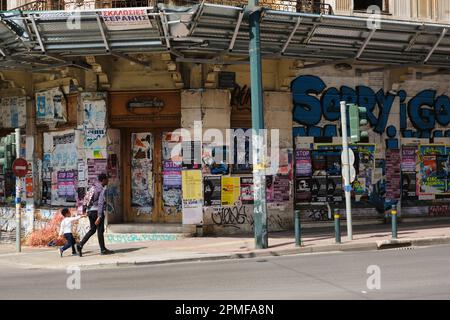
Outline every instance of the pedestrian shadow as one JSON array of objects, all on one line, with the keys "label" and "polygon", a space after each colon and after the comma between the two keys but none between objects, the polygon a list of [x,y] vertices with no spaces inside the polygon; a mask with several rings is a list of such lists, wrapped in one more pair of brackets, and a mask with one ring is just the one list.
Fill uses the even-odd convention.
[{"label": "pedestrian shadow", "polygon": [[[121,254],[124,254],[134,252],[141,250],[146,249],[146,247],[135,247],[133,248],[125,248],[112,250],[113,252],[113,253],[109,255]],[[100,252],[95,250],[83,250],[83,256],[87,256],[100,255]]]},{"label": "pedestrian shadow", "polygon": [[145,249],[148,247],[136,247],[134,248],[126,248],[114,250],[113,249],[115,255],[116,252],[117,253],[129,253]]}]

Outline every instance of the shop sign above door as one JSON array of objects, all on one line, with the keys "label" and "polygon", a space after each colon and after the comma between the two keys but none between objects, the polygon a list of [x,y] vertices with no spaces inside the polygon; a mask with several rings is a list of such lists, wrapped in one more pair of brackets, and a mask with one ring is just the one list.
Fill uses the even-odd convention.
[{"label": "shop sign above door", "polygon": [[159,111],[164,108],[165,104],[162,100],[156,97],[137,97],[128,101],[127,106],[128,109],[130,110],[148,108],[152,109],[156,109]]}]

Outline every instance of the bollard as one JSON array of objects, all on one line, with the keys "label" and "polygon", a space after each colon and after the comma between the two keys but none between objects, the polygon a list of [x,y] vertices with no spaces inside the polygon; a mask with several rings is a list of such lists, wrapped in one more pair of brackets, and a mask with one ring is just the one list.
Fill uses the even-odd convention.
[{"label": "bollard", "polygon": [[340,225],[340,216],[339,209],[335,208],[337,209],[334,209],[334,213],[335,227],[335,242],[339,244],[340,243],[341,243]]},{"label": "bollard", "polygon": [[392,229],[392,239],[397,239],[397,212],[396,205],[392,205],[391,213]]},{"label": "bollard", "polygon": [[295,210],[295,239],[296,247],[302,246],[301,245],[301,227],[300,214],[300,210]]}]

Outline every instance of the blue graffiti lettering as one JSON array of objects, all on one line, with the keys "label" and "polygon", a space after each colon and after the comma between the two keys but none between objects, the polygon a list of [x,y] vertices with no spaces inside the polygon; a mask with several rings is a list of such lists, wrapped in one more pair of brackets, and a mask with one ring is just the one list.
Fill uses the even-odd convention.
[{"label": "blue graffiti lettering", "polygon": [[300,124],[309,125],[315,125],[319,123],[321,119],[321,102],[317,99],[309,94],[320,94],[326,87],[325,83],[320,78],[313,76],[300,76],[292,84],[292,88],[294,103],[294,112],[293,116],[294,120]]},{"label": "blue graffiti lettering", "polygon": [[[329,121],[336,121],[340,119],[340,101],[345,101],[349,103],[356,103],[366,108],[368,121],[374,132],[381,134],[386,132],[389,118],[396,98],[399,97],[399,114],[400,128],[390,128],[388,133],[390,138],[394,138],[393,130],[395,129],[395,137],[399,131],[403,137],[409,137],[424,138],[449,136],[448,130],[444,132],[439,130],[433,132],[437,123],[442,126],[448,126],[450,122],[450,98],[444,94],[436,98],[436,91],[430,89],[421,91],[407,102],[407,91],[401,90],[397,93],[390,92],[386,93],[381,89],[377,92],[366,86],[357,86],[356,90],[344,85],[339,89],[332,87],[328,88],[322,79],[316,76],[304,75],[295,79],[291,84],[294,105],[293,120],[304,127],[294,128],[294,136],[332,137],[337,135],[337,128],[333,125],[326,125],[322,128],[318,126],[323,117]],[[408,118],[417,131],[407,130],[408,124]],[[392,141],[388,143],[392,148],[396,143]],[[376,115],[376,106],[378,111]]]}]

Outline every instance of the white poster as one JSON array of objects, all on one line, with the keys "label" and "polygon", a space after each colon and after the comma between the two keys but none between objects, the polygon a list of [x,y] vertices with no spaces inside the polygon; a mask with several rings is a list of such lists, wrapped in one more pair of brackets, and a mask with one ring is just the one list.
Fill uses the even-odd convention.
[{"label": "white poster", "polygon": [[83,118],[83,129],[92,129],[101,130],[106,128],[106,96],[101,93],[83,93],[82,96]]},{"label": "white poster", "polygon": [[102,17],[106,26],[110,30],[122,30],[141,29],[152,28],[152,25],[148,16],[146,9],[125,9],[121,10],[110,10],[102,12]]},{"label": "white poster", "polygon": [[186,225],[199,225],[203,224],[203,207],[202,202],[203,201],[199,200],[189,199],[191,200],[183,200],[182,213],[183,211],[183,224]]},{"label": "white poster", "polygon": [[2,112],[0,116],[0,124],[4,128],[20,128],[25,127],[26,121],[26,97],[5,97],[1,99],[0,105]]},{"label": "white poster", "polygon": [[67,122],[67,103],[63,93],[60,88],[54,88],[49,90],[36,93],[36,116],[38,124],[54,124],[58,122]]}]

